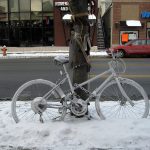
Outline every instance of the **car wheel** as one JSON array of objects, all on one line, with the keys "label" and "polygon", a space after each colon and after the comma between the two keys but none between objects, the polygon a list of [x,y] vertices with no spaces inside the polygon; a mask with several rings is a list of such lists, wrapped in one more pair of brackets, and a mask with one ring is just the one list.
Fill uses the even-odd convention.
[{"label": "car wheel", "polygon": [[125,56],[125,52],[123,50],[119,50],[117,53],[117,57],[122,58]]}]

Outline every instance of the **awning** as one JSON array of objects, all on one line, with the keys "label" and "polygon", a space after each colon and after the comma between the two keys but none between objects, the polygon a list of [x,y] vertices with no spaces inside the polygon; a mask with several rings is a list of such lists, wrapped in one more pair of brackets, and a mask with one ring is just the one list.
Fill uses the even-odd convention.
[{"label": "awning", "polygon": [[142,25],[140,21],[141,20],[126,20],[124,21],[120,21],[120,27],[142,27]]},{"label": "awning", "polygon": [[65,20],[71,20],[71,16],[73,16],[71,14],[68,14],[64,15],[62,19]]},{"label": "awning", "polygon": [[[70,14],[65,14],[62,19],[65,20],[71,20],[71,16],[73,15]],[[88,19],[91,20],[96,20],[96,16],[94,14],[90,14],[89,16],[88,14]]]},{"label": "awning", "polygon": [[138,20],[126,20],[126,25],[132,27],[141,27],[142,25],[140,21]]}]

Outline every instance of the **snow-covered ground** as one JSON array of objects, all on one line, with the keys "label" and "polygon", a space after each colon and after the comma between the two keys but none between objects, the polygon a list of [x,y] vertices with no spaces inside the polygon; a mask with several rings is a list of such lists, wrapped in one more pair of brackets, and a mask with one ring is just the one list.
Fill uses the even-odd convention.
[{"label": "snow-covered ground", "polygon": [[[69,54],[68,52],[64,51],[65,52],[61,51],[47,52],[43,51],[41,52],[32,51],[28,52],[15,52],[9,53],[5,56],[2,55],[2,53],[0,53],[0,59],[4,59],[15,58],[31,58],[35,57],[33,58],[40,57],[53,57],[59,55],[63,55],[68,56]],[[105,51],[99,52],[95,52],[93,51],[89,53],[91,54],[89,55],[94,56],[108,56],[106,52]]]},{"label": "snow-covered ground", "polygon": [[150,117],[146,119],[128,120],[130,119],[123,120],[119,119],[115,120],[100,120],[92,108],[93,114],[94,114],[92,119],[88,120],[85,118],[75,118],[70,120],[64,121],[48,121],[44,123],[36,122],[19,122],[17,125],[14,121],[11,115],[10,108],[10,102],[0,102],[0,150],[103,150],[107,149],[120,150],[150,150]]},{"label": "snow-covered ground", "polygon": [[[15,52],[9,53],[5,56],[3,56],[1,52],[0,57],[2,59],[17,58],[29,58],[44,57],[53,57],[59,55],[63,55],[68,56],[69,54],[68,52],[64,51],[65,52],[61,51],[48,52],[44,51],[40,52],[35,51],[32,51],[28,52]],[[89,53],[91,54],[89,55],[94,56],[108,56],[106,52],[105,51],[99,52],[95,52],[93,51]]]}]

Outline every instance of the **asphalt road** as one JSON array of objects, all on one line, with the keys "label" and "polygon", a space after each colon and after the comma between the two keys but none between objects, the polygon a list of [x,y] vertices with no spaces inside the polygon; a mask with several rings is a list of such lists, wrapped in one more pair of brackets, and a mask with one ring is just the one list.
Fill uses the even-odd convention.
[{"label": "asphalt road", "polygon": [[[59,72],[60,71],[58,70],[62,68],[55,65],[54,66],[53,59],[51,58],[39,58],[25,59],[21,58],[23,59],[1,59],[0,62],[0,99],[11,99],[18,87],[29,80],[40,78],[46,79],[55,82],[60,78]],[[126,58],[123,60],[125,60],[127,68],[125,74],[122,76],[132,79],[136,81],[143,86],[150,98],[150,58]],[[108,69],[108,61],[110,61],[110,58],[106,58],[94,57],[91,60],[92,64],[92,68],[89,76],[92,77]],[[102,78],[97,81],[93,82],[90,86],[91,91],[93,89],[105,79],[103,78]],[[62,88],[66,90],[66,85]]]}]

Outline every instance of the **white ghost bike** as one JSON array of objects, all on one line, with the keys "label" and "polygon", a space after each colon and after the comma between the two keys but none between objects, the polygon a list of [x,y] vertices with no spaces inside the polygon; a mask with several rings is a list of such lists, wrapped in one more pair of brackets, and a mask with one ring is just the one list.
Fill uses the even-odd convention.
[{"label": "white ghost bike", "polygon": [[[124,61],[115,57],[108,63],[109,69],[102,73],[82,83],[72,85],[70,77],[67,71],[67,67],[66,66],[69,61],[67,57],[58,56],[54,58],[54,62],[58,65],[62,65],[64,70],[63,73],[61,70],[60,72],[62,79],[56,84],[50,81],[41,79],[37,79],[29,81],[21,86],[16,92],[12,98],[11,109],[12,115],[16,123],[20,121],[26,120],[33,121],[39,121],[44,122],[51,119],[54,120],[63,120],[68,113],[72,114],[79,117],[87,114],[88,108],[89,103],[95,101],[95,106],[97,113],[101,119],[118,118],[146,118],[149,113],[149,102],[147,94],[141,86],[133,80],[121,77],[119,74],[125,72],[126,67]],[[99,79],[100,77],[108,75],[106,79],[93,91],[91,92],[84,88],[83,86],[89,84],[94,81]],[[76,89],[80,89],[89,96],[85,101],[78,95],[75,93]],[[68,93],[66,93],[60,88],[63,83],[68,82],[70,88]]]}]

